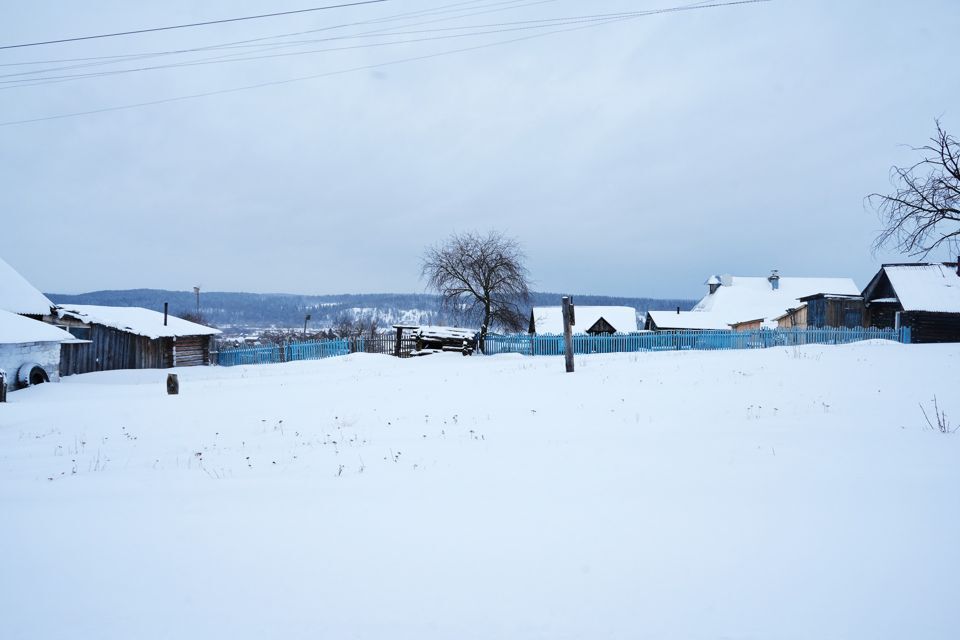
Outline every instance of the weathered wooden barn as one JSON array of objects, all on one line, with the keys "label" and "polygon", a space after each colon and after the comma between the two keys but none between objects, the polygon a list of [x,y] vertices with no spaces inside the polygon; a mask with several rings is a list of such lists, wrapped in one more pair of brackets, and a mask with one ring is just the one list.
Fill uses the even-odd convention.
[{"label": "weathered wooden barn", "polygon": [[813,295],[802,297],[798,300],[806,304],[806,326],[818,328],[826,327],[847,328],[858,328],[863,326],[864,304],[862,296],[830,293],[818,293]]},{"label": "weathered wooden barn", "polygon": [[911,328],[911,338],[913,342],[960,342],[960,258],[957,263],[926,263],[884,264],[863,291],[865,326],[885,328],[904,326]]},{"label": "weathered wooden barn", "polygon": [[154,311],[137,307],[114,307],[87,305],[63,305],[57,307],[51,321],[85,342],[77,344],[65,344],[61,352],[60,373],[66,375],[120,369],[164,368],[210,364],[214,338],[219,330]]}]

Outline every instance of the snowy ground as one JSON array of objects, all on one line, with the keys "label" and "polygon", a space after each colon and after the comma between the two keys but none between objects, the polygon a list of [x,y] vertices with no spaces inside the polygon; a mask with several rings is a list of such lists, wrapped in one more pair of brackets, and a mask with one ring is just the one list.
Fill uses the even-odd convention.
[{"label": "snowy ground", "polygon": [[181,396],[166,396],[162,371],[96,373],[13,393],[0,410],[0,638],[457,638],[865,638],[956,638],[960,627],[960,436],[931,431],[919,409],[935,396],[949,417],[960,423],[960,346],[868,344],[744,352],[680,352],[581,357],[575,375],[563,374],[562,358],[435,356],[411,360],[360,354],[322,361],[243,368],[181,369]]}]

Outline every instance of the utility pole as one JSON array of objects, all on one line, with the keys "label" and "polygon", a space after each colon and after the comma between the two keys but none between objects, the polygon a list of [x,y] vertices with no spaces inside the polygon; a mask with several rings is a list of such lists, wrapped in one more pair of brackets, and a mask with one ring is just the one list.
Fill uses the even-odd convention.
[{"label": "utility pole", "polygon": [[575,323],[574,307],[572,298],[563,295],[562,300],[562,311],[564,330],[565,362],[566,372],[574,372],[574,358],[572,336],[572,327]]},{"label": "utility pole", "polygon": [[194,286],[193,289],[196,296],[196,311],[197,319],[200,319],[200,286]]},{"label": "utility pole", "polygon": [[309,313],[305,315],[303,333],[303,337],[305,338],[307,323],[311,318],[311,313],[310,315]]}]

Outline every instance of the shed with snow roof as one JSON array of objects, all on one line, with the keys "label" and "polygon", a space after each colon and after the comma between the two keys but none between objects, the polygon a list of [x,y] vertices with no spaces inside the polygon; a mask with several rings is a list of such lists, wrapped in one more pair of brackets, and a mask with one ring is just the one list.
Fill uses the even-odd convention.
[{"label": "shed with snow roof", "polygon": [[[638,331],[636,311],[633,307],[623,306],[584,306],[576,305],[575,310],[575,324],[573,328],[573,333],[597,335],[602,334],[629,333]],[[556,307],[534,307],[531,311],[529,333],[543,335],[563,335],[563,320],[562,307]]]},{"label": "shed with snow roof", "polygon": [[960,258],[957,262],[884,264],[863,291],[866,326],[885,328],[901,326],[910,327],[912,342],[960,342]]},{"label": "shed with snow roof", "polygon": [[49,381],[56,381],[60,378],[59,367],[62,343],[72,340],[71,335],[61,329],[36,320],[6,311],[0,310],[0,367],[5,389],[11,390]]},{"label": "shed with snow roof", "polygon": [[67,330],[74,336],[88,342],[80,344],[64,344],[60,364],[61,376],[107,370],[157,368],[204,365],[210,364],[214,337],[221,332],[216,329],[140,307],[117,307],[67,304],[56,307],[51,321]]},{"label": "shed with snow roof", "polygon": [[68,333],[39,321],[51,312],[53,303],[4,260],[0,258],[0,368],[4,373],[4,389],[15,389],[43,382],[58,380],[61,344],[72,339]]}]

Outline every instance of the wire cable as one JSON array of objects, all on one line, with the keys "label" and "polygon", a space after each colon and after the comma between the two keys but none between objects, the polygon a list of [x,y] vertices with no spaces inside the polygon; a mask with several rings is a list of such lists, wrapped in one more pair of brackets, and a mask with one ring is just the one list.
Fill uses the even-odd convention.
[{"label": "wire cable", "polygon": [[685,11],[766,3],[774,0],[733,0],[726,2],[715,2],[707,4],[701,2],[691,5],[653,10],[642,15],[619,18],[612,18],[602,22],[596,22],[503,40],[378,63],[363,65],[316,74],[263,82],[142,102],[34,118],[0,122],[0,127],[5,127],[105,113],[171,103],[274,86],[278,86],[361,71],[393,66],[490,48],[545,37],[556,34],[592,28],[618,22],[624,22],[650,16]]},{"label": "wire cable", "polygon": [[[0,80],[0,91],[10,89],[51,84],[72,80],[158,70],[260,60],[341,51],[420,43],[424,42],[536,29],[542,29],[572,24],[607,21],[613,19],[651,15],[650,11],[615,14],[602,14],[498,23],[491,24],[393,32],[372,35],[368,34],[336,37],[303,42],[308,43],[349,40],[355,38],[412,35],[441,32],[446,34],[432,36],[309,50],[238,57],[219,56],[211,58],[160,65],[59,76],[8,80]],[[467,33],[448,34],[445,32],[471,30]],[[237,56],[244,54],[231,54]]]},{"label": "wire cable", "polygon": [[359,0],[355,2],[332,5],[249,16],[222,19],[168,26],[125,31],[94,35],[65,38],[53,40],[6,45],[0,45],[0,50],[13,49],[98,39],[188,28],[284,16],[334,9],[381,3],[391,0]]}]

